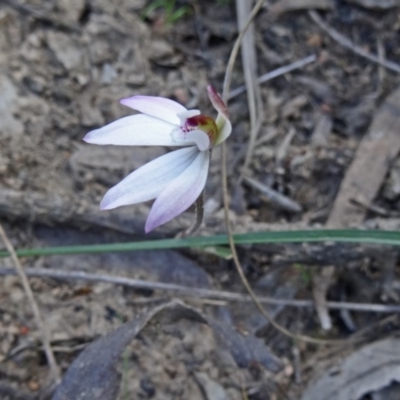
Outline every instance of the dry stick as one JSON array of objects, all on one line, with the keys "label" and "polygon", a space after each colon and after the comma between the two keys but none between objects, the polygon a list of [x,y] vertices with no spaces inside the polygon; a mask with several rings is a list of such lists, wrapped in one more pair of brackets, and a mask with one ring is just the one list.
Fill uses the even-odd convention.
[{"label": "dry stick", "polygon": [[[317,55],[311,55],[287,65],[280,67],[261,76],[257,78],[257,83],[261,84],[276,78],[297,69],[302,68],[311,63],[315,62],[317,59]],[[228,96],[228,101],[235,97],[247,91],[246,85],[243,85],[231,91]]]},{"label": "dry stick", "polygon": [[[243,42],[244,44],[241,49],[242,53],[242,60],[244,73],[245,83],[247,90],[247,95],[251,126],[253,128],[256,122],[257,116],[256,101],[257,103],[256,95],[255,78],[255,67],[253,63],[256,59],[254,48],[254,26],[250,24],[243,38]],[[247,16],[251,1],[246,2],[242,2],[242,0],[236,0],[237,17],[239,31],[242,28],[244,23],[246,23]]]},{"label": "dry stick", "polygon": [[[237,184],[240,185],[244,175],[247,171],[253,153],[256,140],[262,125],[263,107],[260,88],[257,82],[256,71],[256,57],[254,35],[254,26],[252,23],[247,30],[245,35],[243,38],[243,44],[241,47],[243,70],[244,70],[245,83],[247,90],[247,99],[250,116],[250,134],[245,158]],[[251,7],[252,1],[243,2],[242,0],[236,0],[236,5],[239,31],[241,30],[246,22],[248,15],[251,11]]]},{"label": "dry stick", "polygon": [[362,48],[358,46],[353,43],[346,37],[328,25],[321,17],[317,12],[313,10],[309,10],[308,13],[312,20],[334,40],[341,45],[351,50],[358,55],[367,59],[375,63],[383,66],[390,70],[395,72],[400,73],[400,65],[392,61],[389,61],[370,53]]},{"label": "dry stick", "polygon": [[[252,298],[254,303],[267,321],[276,329],[285,335],[296,340],[301,340],[305,342],[317,344],[340,344],[347,343],[349,340],[321,340],[302,335],[297,335],[292,333],[284,327],[277,323],[264,308],[258,300],[243,271],[236,249],[229,217],[229,198],[227,182],[226,155],[226,146],[224,141],[222,144],[222,153],[221,164],[222,176],[223,198],[225,223],[230,247],[235,266],[243,284],[249,294]],[[233,68],[245,33],[250,24],[261,8],[265,0],[259,0],[254,7],[247,21],[236,40],[231,53],[226,70],[222,98],[227,105],[231,79]]]},{"label": "dry stick", "polygon": [[[244,273],[240,262],[237,253],[229,217],[229,198],[227,182],[226,155],[226,146],[224,141],[222,144],[222,152],[221,165],[222,175],[223,197],[225,222],[229,243],[235,266],[243,284],[261,313],[267,321],[279,331],[290,337],[297,336],[294,335],[285,328],[276,323],[272,317],[265,311],[263,307],[257,299],[255,294],[250,285]],[[222,97],[226,104],[227,104],[231,78],[234,65],[244,36],[248,28],[262,6],[265,0],[259,0],[254,7],[247,21],[235,42],[228,63],[224,83]]]},{"label": "dry stick", "polygon": [[34,316],[39,330],[41,334],[41,338],[46,356],[51,372],[56,383],[60,383],[60,371],[55,359],[50,343],[50,340],[47,328],[41,316],[40,311],[35,299],[30,285],[26,275],[13,246],[0,223],[0,236],[6,247],[15,266],[16,272],[20,278],[25,292],[31,305]]},{"label": "dry stick", "polygon": [[[192,226],[187,229],[183,234],[182,236],[187,236],[191,235],[197,231],[200,227],[203,221],[204,215],[204,190],[203,190],[198,198],[195,203],[195,205],[196,219]],[[210,156],[211,158],[211,153]]]},{"label": "dry stick", "polygon": [[[91,282],[102,282],[120,285],[138,289],[160,290],[178,293],[184,296],[227,301],[251,302],[254,300],[248,295],[235,292],[223,291],[185,286],[176,284],[150,281],[119,276],[115,276],[104,274],[95,274],[77,270],[66,271],[48,268],[25,268],[24,271],[27,276],[45,278],[49,278],[63,280],[79,280]],[[345,310],[364,312],[389,313],[400,313],[400,305],[392,304],[374,304],[368,303],[338,302],[332,301],[326,303],[330,309]],[[288,306],[302,308],[315,308],[314,300],[296,300],[280,299],[263,296],[256,297],[259,302],[272,305]],[[0,268],[0,276],[13,275],[17,273],[14,269],[6,268]]]},{"label": "dry stick", "polygon": [[[378,56],[380,61],[385,61],[386,56],[385,51],[385,49],[383,41],[380,35],[379,35],[377,39],[377,48]],[[381,92],[382,90],[382,86],[384,82],[385,78],[385,72],[386,74],[385,68],[381,65],[380,64],[378,71],[378,76],[379,82],[378,91]]]},{"label": "dry stick", "polygon": [[244,176],[244,181],[250,186],[260,191],[268,199],[270,203],[274,204],[278,208],[294,213],[298,213],[302,211],[302,208],[300,204],[290,198],[263,184],[249,177]]},{"label": "dry stick", "polygon": [[245,158],[238,181],[238,185],[242,182],[245,174],[248,173],[248,168],[250,164],[254,149],[257,137],[262,126],[263,121],[261,107],[262,103],[260,100],[258,103],[258,117],[253,125],[251,124],[250,134],[250,138]]}]

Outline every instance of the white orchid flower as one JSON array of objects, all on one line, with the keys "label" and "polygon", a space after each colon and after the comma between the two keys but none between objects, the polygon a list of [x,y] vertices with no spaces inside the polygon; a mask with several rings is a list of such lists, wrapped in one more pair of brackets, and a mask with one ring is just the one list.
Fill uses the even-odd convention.
[{"label": "white orchid flower", "polygon": [[101,202],[100,208],[104,210],[126,205],[135,204],[155,199],[145,225],[146,233],[169,221],[186,210],[197,200],[204,188],[209,170],[210,149],[224,141],[230,134],[232,129],[226,106],[213,87],[207,87],[210,100],[218,113],[216,120],[201,114],[199,110],[188,110],[177,102],[162,97],[142,96],[135,96],[121,100],[120,103],[141,113],[119,119],[103,127],[89,132],[83,140],[89,143],[103,145],[144,146],[184,146],[184,148],[163,155],[137,169],[108,191]]}]

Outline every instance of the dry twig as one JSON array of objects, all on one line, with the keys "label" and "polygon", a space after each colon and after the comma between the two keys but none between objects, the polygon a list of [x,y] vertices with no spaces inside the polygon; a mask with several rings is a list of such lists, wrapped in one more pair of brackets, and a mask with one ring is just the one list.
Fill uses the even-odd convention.
[{"label": "dry twig", "polygon": [[[247,96],[250,118],[250,134],[244,163],[242,167],[241,174],[238,180],[239,184],[241,183],[244,174],[246,173],[252,157],[255,143],[263,121],[263,107],[260,88],[257,81],[256,72],[257,59],[255,46],[254,29],[254,25],[251,23],[247,30],[245,35],[243,38],[243,44],[241,47],[242,61],[244,73],[245,83],[247,90]],[[239,31],[245,26],[247,18],[251,11],[252,1],[244,2],[240,0],[236,0],[236,5]]]},{"label": "dry twig", "polygon": [[320,322],[321,328],[326,331],[329,331],[332,327],[332,322],[328,311],[327,300],[327,293],[332,283],[333,277],[335,270],[334,266],[323,266],[313,277],[313,287],[312,291],[315,302],[317,314]]},{"label": "dry twig", "polygon": [[385,79],[385,69],[382,64],[383,63],[384,63],[386,58],[386,54],[384,44],[381,36],[378,36],[377,41],[377,50],[379,59],[381,62],[381,64],[378,71],[379,83],[379,87],[381,90],[384,81]]},{"label": "dry twig", "polygon": [[244,176],[244,181],[248,183],[252,187],[258,190],[265,195],[268,200],[277,207],[284,210],[289,212],[298,213],[302,211],[301,205],[297,202],[288,197],[265,185],[249,177]]},{"label": "dry twig", "polygon": [[24,270],[17,256],[14,248],[3,228],[0,223],[0,236],[6,247],[15,266],[16,272],[20,278],[25,292],[28,298],[30,304],[39,330],[41,334],[41,338],[48,363],[54,380],[58,383],[60,382],[60,371],[55,359],[50,343],[49,333],[40,313],[40,311],[35,299],[30,285]]},{"label": "dry twig", "polygon": [[[257,83],[261,84],[276,78],[292,71],[298,69],[302,68],[311,63],[315,62],[317,59],[317,55],[310,55],[310,56],[287,65],[280,67],[261,76],[257,78]],[[246,85],[243,85],[231,91],[228,96],[228,101],[239,95],[247,90]]]},{"label": "dry twig", "polygon": [[203,190],[198,198],[195,203],[195,208],[196,218],[192,225],[184,232],[182,234],[178,234],[178,237],[184,237],[189,236],[196,232],[200,227],[203,221],[204,215],[204,190]]},{"label": "dry twig", "polygon": [[[49,278],[70,281],[102,282],[125,286],[137,289],[159,290],[177,293],[183,296],[194,298],[212,299],[223,301],[252,302],[252,298],[248,295],[240,293],[192,287],[168,283],[149,281],[138,279],[134,279],[121,276],[115,276],[103,274],[94,274],[76,270],[66,271],[48,268],[25,268],[25,274],[32,277]],[[389,313],[400,313],[400,305],[392,304],[378,304],[328,301],[327,305],[329,309],[346,310],[364,312]],[[263,296],[256,297],[259,302],[271,305],[277,305],[301,308],[315,308],[314,300],[300,300],[280,299]],[[8,268],[0,268],[0,276],[11,275],[16,275],[16,270]],[[160,298],[150,300],[159,302]],[[216,303],[213,305],[220,305],[220,303]]]},{"label": "dry twig", "polygon": [[[283,334],[296,340],[301,340],[305,342],[317,344],[343,344],[347,340],[324,340],[316,339],[306,336],[293,334],[287,329],[276,322],[269,314],[258,300],[256,295],[246,277],[237,254],[235,243],[229,217],[229,197],[227,179],[227,166],[226,145],[224,141],[221,145],[222,149],[221,166],[224,211],[225,223],[233,260],[237,271],[242,282],[257,308],[266,320],[276,329]],[[242,29],[232,49],[226,70],[222,96],[223,100],[227,105],[233,68],[244,36],[246,31],[264,3],[264,0],[258,0]]]},{"label": "dry twig", "polygon": [[313,10],[309,10],[308,13],[312,20],[334,40],[342,46],[351,50],[358,55],[365,58],[394,72],[400,73],[400,65],[392,61],[386,60],[385,58],[372,54],[365,50],[361,47],[356,45],[350,40],[346,37],[331,27],[325,22],[317,12]]}]

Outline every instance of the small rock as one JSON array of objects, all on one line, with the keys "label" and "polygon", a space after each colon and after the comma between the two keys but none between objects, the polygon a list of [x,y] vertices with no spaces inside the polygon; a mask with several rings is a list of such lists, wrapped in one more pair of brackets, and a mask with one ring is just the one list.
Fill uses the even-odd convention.
[{"label": "small rock", "polygon": [[31,380],[28,384],[30,390],[34,391],[38,391],[40,388],[40,387],[39,383],[35,380]]},{"label": "small rock", "polygon": [[90,79],[90,78],[87,74],[79,73],[75,76],[75,77],[80,86],[85,86],[89,83]]},{"label": "small rock", "polygon": [[10,299],[12,303],[19,303],[25,300],[25,294],[23,290],[19,288],[13,288],[10,294]]},{"label": "small rock", "polygon": [[140,72],[136,73],[131,73],[127,76],[126,81],[126,83],[128,83],[132,85],[139,86],[145,83],[146,81],[146,75],[143,73]]},{"label": "small rock", "polygon": [[112,62],[116,58],[115,52],[115,48],[113,48],[110,42],[104,39],[97,38],[90,46],[91,60],[93,64],[99,64]]},{"label": "small rock", "polygon": [[220,384],[215,381],[210,379],[210,378],[206,373],[200,372],[195,372],[194,374],[197,382],[202,389],[207,399],[208,400],[230,400],[224,388]]},{"label": "small rock", "polygon": [[323,40],[322,36],[318,33],[313,33],[315,34],[310,35],[308,39],[307,40],[307,45],[311,47],[320,48],[321,48],[322,44],[323,44]]},{"label": "small rock", "polygon": [[106,64],[103,65],[101,81],[102,84],[109,84],[118,76],[117,72],[111,64],[106,63]]},{"label": "small rock", "polygon": [[150,378],[142,378],[140,382],[140,386],[142,390],[145,394],[147,398],[151,398],[155,395],[156,391],[155,385],[154,384],[151,380]]},{"label": "small rock", "polygon": [[150,59],[151,59],[155,61],[160,61],[168,57],[170,57],[174,55],[174,51],[172,47],[164,40],[159,39],[157,40],[153,40],[151,44],[150,51]]},{"label": "small rock", "polygon": [[62,64],[64,68],[68,70],[76,68],[82,64],[83,55],[76,42],[66,35],[62,33],[51,31],[49,31],[47,35],[47,42],[50,48],[54,53],[57,60]]},{"label": "small rock", "polygon": [[23,124],[19,120],[15,118],[13,114],[18,108],[17,102],[18,98],[18,94],[17,89],[9,78],[4,75],[0,75],[0,94],[1,92],[0,101],[0,137],[13,137],[17,136],[22,135],[24,128]]},{"label": "small rock", "polygon": [[102,114],[100,110],[99,109],[94,107],[87,103],[82,103],[81,108],[81,121],[83,126],[88,127],[99,126],[104,125],[104,119]]},{"label": "small rock", "polygon": [[56,0],[56,6],[57,8],[66,20],[73,22],[78,22],[84,12],[85,8],[85,0]]}]

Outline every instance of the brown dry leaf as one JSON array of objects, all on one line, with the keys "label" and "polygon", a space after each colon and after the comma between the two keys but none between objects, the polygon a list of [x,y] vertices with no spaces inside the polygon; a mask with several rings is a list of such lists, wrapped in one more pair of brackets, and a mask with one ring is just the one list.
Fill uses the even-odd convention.
[{"label": "brown dry leaf", "polygon": [[115,400],[119,392],[121,377],[120,373],[116,370],[116,365],[122,353],[126,347],[146,326],[151,321],[156,321],[161,324],[173,323],[185,318],[194,322],[208,324],[230,352],[239,367],[247,367],[253,363],[257,363],[274,372],[280,371],[283,366],[280,360],[271,353],[261,340],[251,335],[244,337],[229,325],[205,315],[179,301],[174,301],[156,307],[134,320],[123,325],[114,331],[102,337],[88,346],[77,358],[69,368],[55,394],[52,400]]},{"label": "brown dry leaf", "polygon": [[207,374],[200,372],[195,372],[194,375],[196,380],[201,387],[207,399],[208,400],[230,400],[230,398],[225,391],[225,389],[218,383],[212,380]]},{"label": "brown dry leaf", "polygon": [[369,131],[364,137],[359,145],[352,163],[348,169],[345,177],[343,181],[328,220],[327,225],[334,227],[344,227],[359,226],[363,221],[366,211],[351,203],[355,199],[360,199],[363,204],[370,204],[377,194],[387,173],[388,168],[394,160],[400,150],[400,120],[399,116],[400,108],[400,89],[398,88],[387,98],[375,115]]}]

